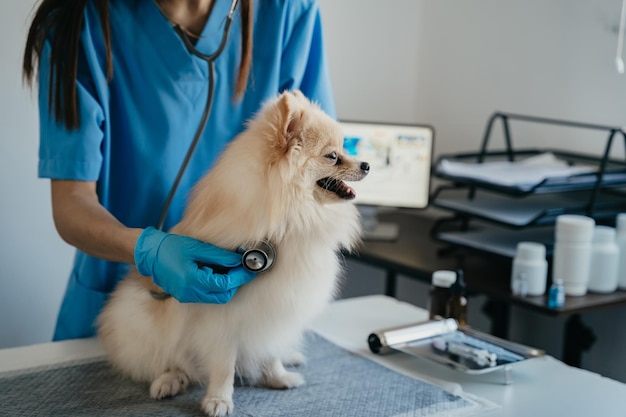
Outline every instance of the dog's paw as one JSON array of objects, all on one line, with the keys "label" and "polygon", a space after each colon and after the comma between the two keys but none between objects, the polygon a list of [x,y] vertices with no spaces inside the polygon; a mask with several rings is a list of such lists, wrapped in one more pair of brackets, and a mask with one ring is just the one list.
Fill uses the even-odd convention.
[{"label": "dog's paw", "polygon": [[186,374],[180,371],[169,371],[162,374],[152,382],[150,389],[151,398],[160,399],[174,396],[186,389],[189,384],[189,379]]},{"label": "dog's paw", "polygon": [[277,389],[291,389],[303,385],[305,381],[301,374],[296,372],[291,372],[287,371],[282,373],[278,375],[266,376],[264,380],[265,384],[268,388]]},{"label": "dog's paw", "polygon": [[296,367],[304,366],[306,363],[306,358],[304,354],[298,351],[294,351],[282,358],[282,361],[285,366]]},{"label": "dog's paw", "polygon": [[202,409],[208,416],[213,417],[221,417],[225,416],[233,411],[234,406],[232,401],[233,400],[219,397],[212,397],[207,395],[202,402]]}]

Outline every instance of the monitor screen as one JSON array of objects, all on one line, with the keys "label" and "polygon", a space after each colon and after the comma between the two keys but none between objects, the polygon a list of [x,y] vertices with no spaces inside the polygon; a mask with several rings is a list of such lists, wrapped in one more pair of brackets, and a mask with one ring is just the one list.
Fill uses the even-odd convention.
[{"label": "monitor screen", "polygon": [[355,203],[363,205],[406,208],[425,208],[429,204],[431,163],[433,151],[434,129],[426,125],[393,124],[365,122],[341,121],[341,125],[344,131],[344,146],[346,153],[370,164],[370,173],[364,180],[350,184],[356,191]]}]

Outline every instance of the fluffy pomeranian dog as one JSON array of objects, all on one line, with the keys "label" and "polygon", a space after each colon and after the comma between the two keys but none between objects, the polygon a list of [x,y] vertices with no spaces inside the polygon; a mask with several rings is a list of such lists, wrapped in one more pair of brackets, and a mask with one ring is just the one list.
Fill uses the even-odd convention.
[{"label": "fluffy pomeranian dog", "polygon": [[151,382],[150,393],[153,398],[173,397],[195,381],[208,383],[201,409],[210,416],[223,416],[232,412],[235,374],[252,383],[275,389],[294,388],[304,383],[300,373],[286,370],[282,361],[297,363],[305,360],[299,350],[299,344],[308,323],[335,295],[341,269],[339,249],[353,249],[360,239],[360,223],[356,207],[350,202],[355,196],[354,190],[343,181],[359,181],[369,172],[369,165],[346,155],[343,150],[343,134],[340,125],[298,91],[284,93],[266,104],[248,124],[247,129],[232,141],[213,168],[194,188],[183,219],[169,232],[196,238],[233,251],[240,247],[252,247],[265,239],[275,246],[276,258],[270,271],[261,274],[238,290],[230,302],[224,305],[180,303],[172,297],[160,300],[153,298],[149,291],[159,290],[149,277],[142,276],[134,270],[119,284],[98,319],[99,336],[113,366],[134,379]]}]

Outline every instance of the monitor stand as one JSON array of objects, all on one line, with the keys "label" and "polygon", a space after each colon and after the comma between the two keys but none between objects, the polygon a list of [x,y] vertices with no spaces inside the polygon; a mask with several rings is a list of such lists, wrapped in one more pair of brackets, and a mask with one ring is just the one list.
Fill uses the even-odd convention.
[{"label": "monitor stand", "polygon": [[397,239],[399,234],[399,228],[398,224],[389,222],[380,222],[378,218],[378,208],[374,206],[357,206],[361,215],[361,221],[363,228],[363,238],[366,240],[375,240],[392,241]]}]

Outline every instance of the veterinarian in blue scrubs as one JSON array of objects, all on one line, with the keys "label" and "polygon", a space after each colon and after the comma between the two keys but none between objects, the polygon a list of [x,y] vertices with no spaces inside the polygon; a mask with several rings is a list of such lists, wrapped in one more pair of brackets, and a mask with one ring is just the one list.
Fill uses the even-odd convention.
[{"label": "veterinarian in blue scrubs", "polygon": [[[181,237],[146,228],[154,226],[194,135],[204,109],[208,85],[207,64],[189,52],[173,28],[174,23],[186,27],[171,16],[183,17],[199,30],[195,46],[200,52],[211,53],[218,47],[232,0],[206,1],[206,14],[196,16],[180,13],[179,5],[188,2],[161,0],[87,0],[82,14],[83,1],[61,2],[44,0],[35,16],[30,36],[40,35],[41,47],[27,45],[24,66],[27,79],[39,63],[40,143],[39,177],[52,179],[53,216],[60,235],[78,249],[58,318],[54,339],[58,340],[95,335],[94,322],[108,295],[140,255],[145,269],[161,271],[161,280],[180,290],[171,294],[182,301],[227,302],[238,286],[255,277],[240,267],[240,255]],[[189,189],[210,168],[226,144],[239,133],[264,101],[287,89],[299,89],[334,117],[334,107],[324,53],[320,12],[315,0],[256,0],[251,8],[252,48],[250,71],[238,96],[236,90],[244,48],[241,43],[243,22],[238,16],[247,6],[243,0],[236,13],[225,50],[216,62],[216,86],[214,103],[208,123],[168,212],[163,229],[167,230],[181,219]],[[55,33],[62,33],[79,15],[83,20],[78,39],[77,75],[67,85],[76,87],[78,123],[73,129],[63,117],[55,117],[55,107],[67,110],[67,106],[49,101],[52,55],[71,47],[71,43],[54,44]],[[210,290],[194,287],[196,280],[182,281],[175,271],[196,268],[193,273],[209,283],[217,274],[210,269],[198,267],[196,261],[202,258],[202,251],[212,254],[214,263],[239,264],[227,277],[233,285],[201,299],[186,299],[185,294]],[[171,269],[159,256],[159,247],[167,239],[170,262],[178,263]],[[71,74],[72,63],[61,53],[59,74]],[[113,73],[109,80],[106,39],[109,32]],[[102,19],[102,10],[109,10],[110,33]],[[53,13],[59,13],[56,29],[48,24]],[[61,99],[72,90],[62,90]]]}]

